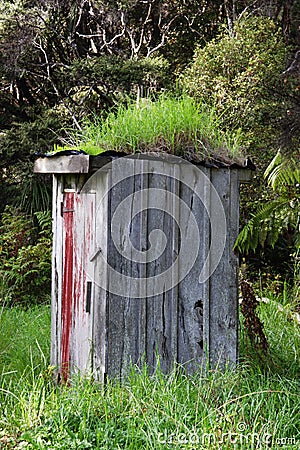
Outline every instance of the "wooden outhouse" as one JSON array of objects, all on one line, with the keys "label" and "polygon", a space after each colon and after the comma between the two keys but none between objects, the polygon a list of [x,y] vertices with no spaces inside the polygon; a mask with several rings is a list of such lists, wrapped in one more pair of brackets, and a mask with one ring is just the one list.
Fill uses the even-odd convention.
[{"label": "wooden outhouse", "polygon": [[250,181],[251,173],[247,164],[231,164],[191,162],[168,155],[143,154],[121,157],[112,151],[95,157],[83,154],[67,154],[41,158],[35,161],[35,172],[53,174],[53,251],[51,364],[56,367],[59,379],[67,379],[70,373],[92,374],[95,378],[103,381],[107,377],[124,377],[131,365],[147,364],[151,373],[159,366],[163,372],[169,372],[176,362],[186,368],[187,373],[193,373],[203,366],[222,367],[235,364],[238,359],[238,259],[233,250],[239,227],[239,183]]}]

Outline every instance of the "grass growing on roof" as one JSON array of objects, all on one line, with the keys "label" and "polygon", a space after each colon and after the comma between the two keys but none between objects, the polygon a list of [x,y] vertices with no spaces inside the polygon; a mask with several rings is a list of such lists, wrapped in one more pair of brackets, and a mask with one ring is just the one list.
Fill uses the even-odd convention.
[{"label": "grass growing on roof", "polygon": [[87,122],[82,132],[77,138],[76,146],[90,154],[98,154],[104,151],[113,150],[131,153],[138,151],[164,151],[181,156],[186,152],[195,152],[204,157],[215,156],[220,156],[232,159],[240,155],[240,132],[226,132],[221,129],[216,111],[198,103],[190,97],[184,96],[179,99],[161,96],[156,102],[148,99],[136,104],[132,104],[127,108],[120,106],[117,111],[109,113],[105,121],[97,117],[94,122]]}]

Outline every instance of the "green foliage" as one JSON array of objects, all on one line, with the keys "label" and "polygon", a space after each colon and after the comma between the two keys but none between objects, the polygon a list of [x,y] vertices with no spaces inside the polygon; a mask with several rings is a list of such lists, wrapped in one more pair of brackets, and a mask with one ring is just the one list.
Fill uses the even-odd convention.
[{"label": "green foliage", "polygon": [[[277,154],[273,159],[267,168],[264,175],[268,184],[273,189],[273,197],[265,204],[257,208],[255,213],[242,229],[235,243],[235,248],[244,254],[252,252],[257,255],[261,247],[264,251],[263,258],[258,258],[266,260],[266,254],[274,254],[270,265],[277,266],[277,271],[283,279],[288,278],[291,285],[291,289],[296,302],[300,303],[300,188],[300,172],[298,163],[291,158],[284,157],[279,150]],[[270,247],[275,250],[270,252]],[[273,271],[268,268],[267,272]]]},{"label": "green foliage", "polygon": [[[200,36],[191,24],[200,26],[205,20],[198,12],[198,3],[194,0],[180,2],[155,0],[118,2],[104,1],[92,1],[82,4],[68,0],[20,1],[13,4],[8,1],[2,2],[0,9],[1,26],[0,51],[1,60],[0,67],[1,78],[0,87],[5,94],[0,101],[10,123],[10,112],[20,120],[30,120],[30,110],[41,105],[48,108],[58,105],[65,106],[73,122],[78,126],[82,114],[102,108],[106,109],[117,99],[135,91],[139,84],[145,92],[149,89],[155,90],[169,85],[170,78],[174,79],[174,71],[168,70],[169,64],[163,55],[161,49],[168,46],[167,57],[186,61],[193,51],[193,42]],[[209,16],[216,16],[219,12],[211,7],[207,7]]]},{"label": "green foliage", "polygon": [[288,374],[293,378],[299,378],[300,374],[299,370],[300,342],[299,317],[296,312],[298,307],[297,300],[292,292],[286,286],[282,294],[276,295],[269,290],[255,292],[257,296],[257,300],[260,300],[257,308],[259,317],[264,327],[264,332],[267,338],[269,345],[268,352],[263,355],[257,351],[257,347],[252,345],[249,341],[247,327],[245,323],[245,319],[241,317],[242,322],[240,339],[240,351],[243,361],[251,360],[260,366],[262,370],[267,368],[272,373],[278,373],[284,377]]},{"label": "green foliage", "polygon": [[[285,196],[291,200],[299,194],[300,180],[300,174],[299,161],[298,163],[292,158],[283,157],[281,151],[278,151],[276,155],[271,162],[267,168],[264,176],[269,184],[275,192],[279,191],[279,193]],[[294,207],[292,204],[290,206]]]},{"label": "green foliage", "polygon": [[[217,113],[219,125],[226,129],[242,129],[242,133],[230,143],[230,137],[223,134],[221,147],[237,147],[241,142],[246,146],[250,144],[250,153],[256,155],[255,165],[262,166],[274,153],[274,144],[280,133],[279,123],[284,118],[285,146],[296,148],[299,143],[299,100],[297,75],[286,79],[280,75],[286,67],[285,55],[289,50],[285,43],[293,41],[295,45],[299,40],[299,1],[293,1],[291,5],[278,0],[253,2],[245,0],[230,3],[219,0],[213,2],[190,0],[101,1],[43,0],[2,0],[0,7],[0,214],[7,204],[21,205],[27,213],[49,208],[49,182],[32,175],[32,153],[50,151],[54,145],[72,143],[74,129],[80,130],[84,119],[88,117],[92,120],[95,113],[104,119],[110,109],[116,111],[120,102],[125,105],[138,96],[155,95],[163,89],[173,90],[177,75],[189,62],[194,51],[195,41],[199,43],[194,63],[185,75],[187,90],[214,108]],[[217,37],[221,25],[230,17],[234,20],[239,17],[230,33],[225,30]],[[249,198],[259,198],[259,174],[256,183],[252,183]],[[202,140],[199,151],[211,150],[211,140]],[[273,17],[284,35],[285,42],[272,21],[261,16]],[[92,140],[86,143],[88,151],[97,151]],[[244,19],[245,11],[258,16]],[[249,199],[242,214],[247,215]],[[157,142],[163,148],[166,142]]]},{"label": "green foliage", "polygon": [[[48,307],[40,306],[25,311],[20,308],[3,309],[0,314],[0,328],[3,338],[0,342],[0,401],[1,405],[0,428],[0,445],[4,448],[23,448],[44,450],[95,449],[153,449],[157,450],[186,448],[195,449],[216,449],[223,436],[222,449],[232,450],[233,442],[237,450],[254,448],[251,443],[264,445],[269,442],[269,448],[277,448],[277,439],[284,438],[296,443],[299,438],[299,363],[300,354],[299,325],[289,317],[289,312],[285,307],[280,309],[277,298],[271,298],[269,303],[260,303],[259,310],[264,322],[270,348],[270,360],[266,357],[260,362],[244,338],[244,329],[241,325],[241,356],[244,362],[234,371],[198,373],[193,377],[187,377],[179,366],[170,375],[163,375],[158,368],[154,376],[149,376],[146,366],[139,371],[133,370],[123,384],[115,380],[108,380],[105,386],[88,379],[74,378],[69,385],[54,386],[51,381],[52,368],[49,364],[50,328],[50,313]],[[180,442],[185,436],[188,442],[184,444]]]},{"label": "green foliage", "polygon": [[256,213],[243,228],[236,241],[235,246],[239,251],[246,253],[250,250],[256,250],[259,245],[270,244],[273,248],[279,237],[283,233],[285,229],[293,233],[294,245],[296,250],[300,248],[300,170],[295,160],[283,158],[279,150],[265,171],[265,177],[269,186],[271,186],[275,194],[275,198],[259,208]]},{"label": "green foliage", "polygon": [[38,214],[40,210],[41,211],[48,211],[51,205],[50,190],[50,180],[45,177],[36,175],[32,173],[32,167],[30,165],[31,171],[22,183],[22,192],[20,196],[20,206],[22,210],[29,214],[33,215],[34,213]]},{"label": "green foliage", "polygon": [[15,382],[22,377],[32,381],[34,376],[38,378],[40,374],[49,363],[50,333],[50,329],[51,313],[49,305],[31,305],[29,309],[19,306],[12,307],[2,306],[0,310],[0,332],[1,336],[0,347],[0,361],[2,381],[6,379],[8,384],[13,381]]},{"label": "green foliage", "polygon": [[72,84],[77,85],[70,93],[75,103],[87,114],[101,110],[101,106],[106,103],[110,106],[119,102],[123,102],[130,96],[136,96],[138,86],[142,91],[142,96],[149,96],[150,93],[156,92],[163,88],[167,88],[170,83],[170,78],[168,73],[169,65],[167,61],[162,57],[143,57],[137,60],[125,59],[119,56],[112,55],[108,56],[104,56],[80,59],[76,60],[72,63],[71,70],[66,70],[65,76],[72,79]]},{"label": "green foliage", "polygon": [[0,213],[2,213],[6,205],[22,206],[25,211],[29,213],[50,208],[51,179],[45,177],[41,177],[33,174],[33,164],[32,160],[36,152],[46,152],[53,148],[54,143],[60,142],[60,138],[66,135],[65,129],[69,127],[70,124],[66,115],[62,108],[54,108],[39,114],[34,115],[31,121],[20,123],[14,123],[11,128],[3,131],[0,135]]},{"label": "green foliage", "polygon": [[[297,86],[297,80],[285,82],[282,72],[286,69],[288,49],[283,39],[282,32],[273,21],[267,18],[244,15],[235,22],[233,30],[223,30],[221,34],[204,46],[196,49],[193,62],[180,79],[185,90],[199,101],[204,101],[215,109],[218,115],[220,126],[226,130],[240,128],[240,144],[245,147],[258,168],[250,185],[242,188],[241,195],[243,223],[247,223],[246,228],[251,236],[251,245],[245,234],[241,234],[238,241],[238,246],[248,252],[264,242],[271,249],[288,228],[289,218],[297,210],[290,207],[288,203],[273,195],[271,185],[269,190],[262,187],[262,172],[276,153],[279,143],[283,141],[283,130],[287,112],[292,108],[291,99],[295,93],[291,86]],[[289,127],[287,131],[296,143],[299,128]],[[286,265],[289,256],[282,259],[282,265]],[[263,220],[272,216],[271,221]],[[249,217],[256,217],[249,221]],[[277,259],[275,253],[273,259]]]},{"label": "green foliage", "polygon": [[239,133],[226,133],[220,129],[218,117],[213,109],[209,109],[204,105],[198,103],[186,95],[178,99],[162,96],[156,101],[142,100],[137,104],[132,104],[127,108],[120,106],[117,113],[110,113],[104,121],[98,120],[87,125],[79,136],[77,146],[89,153],[97,154],[103,151],[113,149],[119,151],[131,152],[147,150],[164,151],[181,155],[188,147],[203,157],[212,156],[226,156],[232,158],[240,156]]},{"label": "green foliage", "polygon": [[36,213],[36,217],[38,222],[38,227],[35,227],[32,218],[26,215],[15,208],[7,207],[2,216],[2,223],[0,229],[0,262],[1,268],[0,273],[3,285],[1,289],[9,292],[9,296],[3,296],[1,302],[11,304],[19,303],[28,304],[43,301],[50,292],[51,256],[52,241],[51,230],[51,217],[49,211]]},{"label": "green foliage", "polygon": [[243,17],[235,23],[233,32],[224,31],[204,47],[198,47],[195,52],[194,61],[182,77],[182,83],[186,91],[197,98],[213,105],[221,116],[225,127],[241,127],[244,133],[243,138],[246,144],[255,144],[262,148],[272,141],[274,142],[274,136],[278,135],[275,127],[284,112],[284,105],[276,93],[282,95],[284,84],[281,75],[285,68],[286,56],[286,46],[276,25],[269,19],[258,17]]}]

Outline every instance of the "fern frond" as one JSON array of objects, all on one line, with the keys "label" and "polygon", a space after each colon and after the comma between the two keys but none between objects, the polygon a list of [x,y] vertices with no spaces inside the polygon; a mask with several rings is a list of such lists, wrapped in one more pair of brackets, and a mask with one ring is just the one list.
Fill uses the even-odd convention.
[{"label": "fern frond", "polygon": [[273,171],[275,167],[276,167],[282,163],[282,157],[281,152],[279,149],[277,153],[275,156],[271,161],[267,168],[266,169],[264,173],[264,178],[267,179],[272,171]]},{"label": "fern frond", "polygon": [[299,248],[300,236],[300,188],[300,169],[295,160],[282,157],[281,153],[279,150],[276,155],[270,163],[265,172],[264,177],[269,185],[277,195],[278,199],[270,202],[266,205],[258,209],[256,213],[244,227],[240,233],[235,243],[234,248],[244,253],[254,250],[260,245],[264,245],[267,239],[268,244],[274,247],[284,229],[289,229],[293,231],[296,248]]},{"label": "fern frond", "polygon": [[[271,202],[259,208],[257,212],[249,221],[244,227],[239,234],[234,245],[234,248],[243,253],[247,253],[251,250],[256,250],[259,245],[263,246],[268,235],[272,229],[272,223],[271,219],[275,212],[276,211],[281,209],[286,204],[285,200],[280,199]],[[272,238],[273,246],[276,241]]]},{"label": "fern frond", "polygon": [[45,237],[46,238],[51,238],[52,230],[52,219],[51,212],[49,211],[39,211],[34,213],[34,214],[37,219],[40,231],[39,231],[41,238]]},{"label": "fern frond", "polygon": [[267,181],[268,185],[275,191],[284,187],[293,187],[300,183],[300,172],[299,165],[292,158],[291,160],[282,158],[280,151],[278,152],[269,165],[265,171],[264,177]]}]

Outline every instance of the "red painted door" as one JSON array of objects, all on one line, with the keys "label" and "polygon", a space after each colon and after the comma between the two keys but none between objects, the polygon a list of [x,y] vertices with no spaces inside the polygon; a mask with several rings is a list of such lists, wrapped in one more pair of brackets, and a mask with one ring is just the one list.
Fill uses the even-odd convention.
[{"label": "red painted door", "polygon": [[91,353],[93,302],[93,279],[90,268],[89,258],[94,245],[95,227],[95,195],[88,193],[81,194],[74,191],[65,191],[63,197],[62,209],[63,235],[63,269],[61,305],[61,374],[62,380],[66,381],[71,371],[85,373],[91,371]]}]

